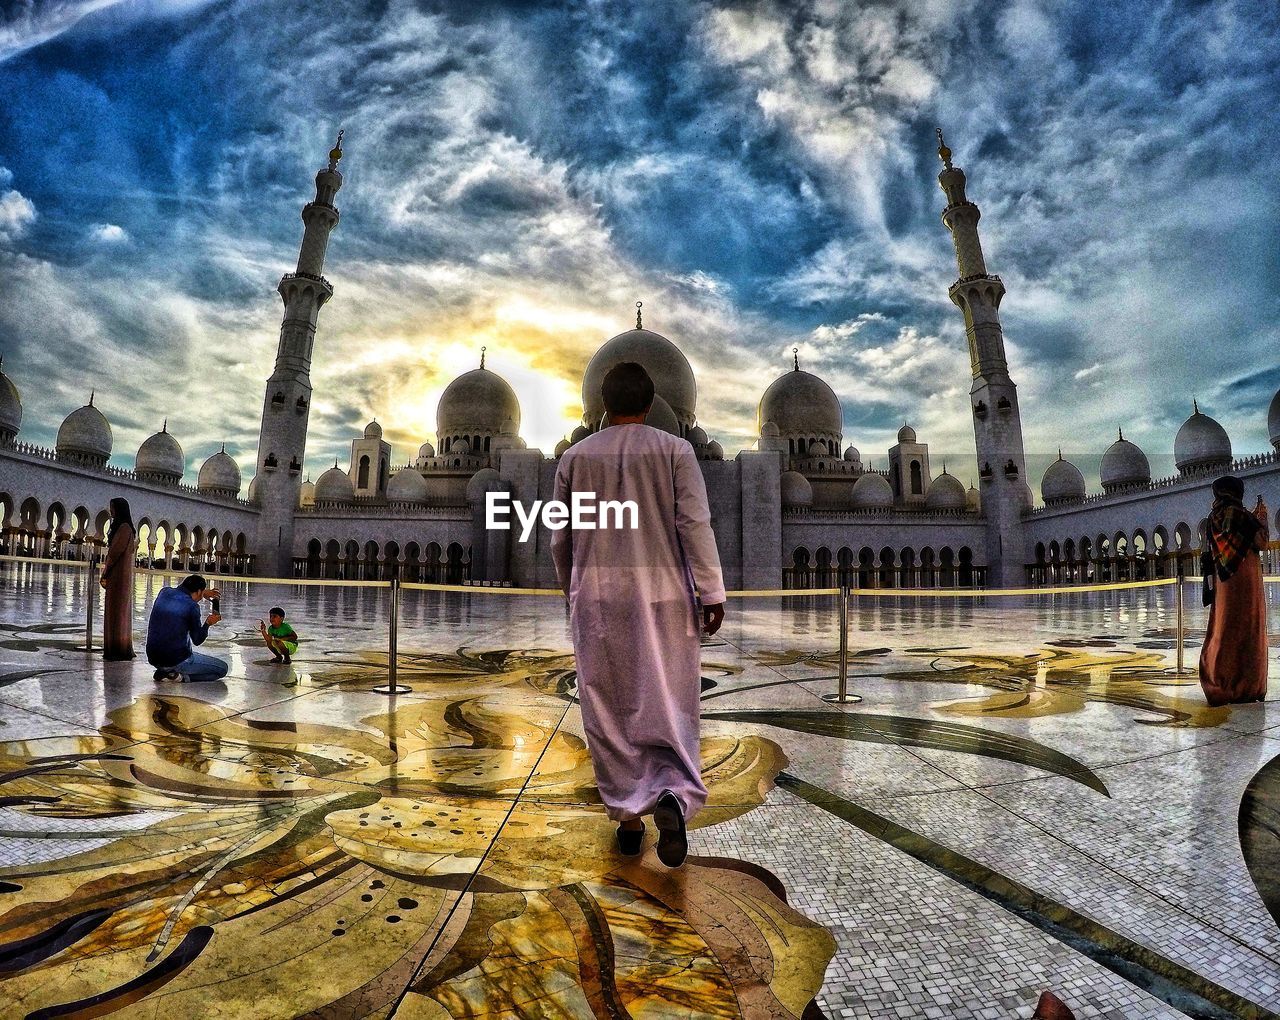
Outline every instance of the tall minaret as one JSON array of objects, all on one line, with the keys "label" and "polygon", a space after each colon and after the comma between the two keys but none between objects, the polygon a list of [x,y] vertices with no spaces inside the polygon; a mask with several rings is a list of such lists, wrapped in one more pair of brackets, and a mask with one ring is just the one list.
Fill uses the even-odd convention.
[{"label": "tall minaret", "polygon": [[309,375],[319,309],[334,293],[328,281],[321,275],[330,233],[340,219],[334,200],[343,180],[339,169],[343,131],[329,154],[328,166],[316,174],[316,198],[301,211],[305,228],[296,270],[283,276],[277,288],[285,305],[275,366],[266,386],[259,439],[255,496],[261,508],[255,547],[257,574],[291,577],[294,518],[298,504],[312,390]]},{"label": "tall minaret", "polygon": [[949,296],[964,315],[973,379],[970,402],[976,441],[982,511],[987,521],[988,585],[1004,587],[1019,586],[1025,584],[1022,512],[1030,504],[1016,387],[1009,376],[998,309],[1005,290],[1000,278],[987,272],[977,227],[981,212],[965,195],[965,173],[951,164],[951,153],[938,129],[939,154],[945,166],[938,179],[947,201],[941,218],[952,235],[960,277],[949,287]]}]

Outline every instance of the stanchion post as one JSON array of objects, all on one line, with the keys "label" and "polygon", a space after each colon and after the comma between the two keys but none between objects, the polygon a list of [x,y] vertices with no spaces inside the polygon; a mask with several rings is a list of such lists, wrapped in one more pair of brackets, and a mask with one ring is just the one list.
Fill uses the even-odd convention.
[{"label": "stanchion post", "polygon": [[87,653],[93,652],[93,639],[96,593],[99,586],[99,567],[96,557],[91,554],[87,571],[86,588],[86,644],[85,649]]},{"label": "stanchion post", "polygon": [[1182,565],[1180,562],[1177,569],[1176,624],[1177,635],[1176,640],[1176,668],[1179,675],[1184,674],[1184,582],[1185,578]]},{"label": "stanchion post", "polygon": [[400,584],[398,576],[393,576],[390,583],[389,659],[388,682],[393,691],[397,686],[398,642],[398,623],[400,592]]},{"label": "stanchion post", "polygon": [[838,599],[839,659],[838,690],[836,694],[824,696],[824,700],[833,703],[844,704],[857,703],[862,700],[860,696],[848,694],[848,643],[850,590],[847,584],[840,584]]}]

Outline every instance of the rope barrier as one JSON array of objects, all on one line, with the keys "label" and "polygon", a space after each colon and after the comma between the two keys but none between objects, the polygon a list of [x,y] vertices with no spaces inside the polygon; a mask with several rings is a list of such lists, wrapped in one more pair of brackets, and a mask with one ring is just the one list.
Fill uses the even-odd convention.
[{"label": "rope barrier", "polygon": [[1095,585],[988,589],[948,589],[852,588],[850,594],[859,597],[966,597],[1017,596],[1055,594],[1075,594],[1104,591],[1151,588],[1176,585],[1177,578],[1169,578],[1132,582],[1118,582]]}]

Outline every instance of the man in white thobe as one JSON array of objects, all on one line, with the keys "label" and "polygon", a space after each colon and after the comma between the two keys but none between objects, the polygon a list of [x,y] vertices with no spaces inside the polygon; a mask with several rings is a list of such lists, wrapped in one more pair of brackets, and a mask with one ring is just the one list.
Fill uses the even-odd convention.
[{"label": "man in white thobe", "polygon": [[682,864],[688,851],[684,823],[705,804],[707,793],[700,774],[700,630],[714,635],[723,619],[725,594],[703,478],[691,445],[686,440],[642,423],[654,400],[654,385],[642,365],[626,362],[611,369],[602,382],[602,395],[611,425],[577,442],[559,458],[554,498],[570,505],[574,492],[594,493],[594,503],[634,501],[635,528],[627,514],[613,515],[594,530],[568,527],[552,532],[551,549],[559,583],[568,596],[581,710],[599,793],[611,819],[620,823],[617,840],[623,854],[637,855],[643,846],[644,815],[652,813],[659,832],[657,855],[670,868]]}]

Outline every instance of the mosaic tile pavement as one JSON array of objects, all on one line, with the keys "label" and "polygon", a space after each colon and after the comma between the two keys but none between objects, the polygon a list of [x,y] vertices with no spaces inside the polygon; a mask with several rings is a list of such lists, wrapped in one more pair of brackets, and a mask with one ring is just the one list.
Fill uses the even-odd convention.
[{"label": "mosaic tile pavement", "polygon": [[[424,1017],[1029,1017],[1041,990],[1052,989],[1081,1017],[1274,1016],[1280,1008],[1280,711],[1276,703],[1208,710],[1193,678],[1175,675],[1169,591],[978,601],[864,600],[851,613],[851,684],[863,702],[835,706],[835,606],[825,598],[734,601],[723,633],[703,648],[703,764],[712,799],[691,830],[691,862],[670,873],[649,850],[637,861],[618,856],[595,791],[581,727],[564,608],[556,599],[406,592],[401,612],[399,678],[411,691],[391,700],[372,688],[386,680],[386,591],[222,584],[225,621],[203,649],[232,662],[224,684],[156,685],[145,662],[105,663],[83,651],[83,578],[74,571],[0,563],[0,1012],[5,1016]],[[270,604],[281,604],[304,640],[292,667],[275,665],[253,632]],[[139,579],[136,644],[160,580]],[[1194,665],[1203,616],[1189,604],[1187,663]]]}]

